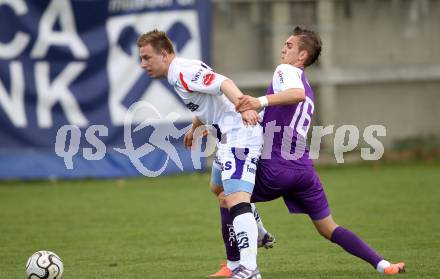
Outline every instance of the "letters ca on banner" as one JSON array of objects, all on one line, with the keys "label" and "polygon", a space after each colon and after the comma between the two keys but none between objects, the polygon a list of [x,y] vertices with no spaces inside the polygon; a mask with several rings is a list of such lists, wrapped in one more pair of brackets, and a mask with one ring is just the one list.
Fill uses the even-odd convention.
[{"label": "letters ca on banner", "polygon": [[[57,130],[64,125],[75,125],[82,129],[98,124],[107,126],[112,139],[111,144],[117,145],[123,141],[123,133],[117,134],[111,131],[123,127],[125,116],[130,105],[138,101],[147,101],[160,110],[173,111],[179,114],[183,122],[190,121],[191,115],[172,92],[170,86],[164,81],[152,80],[140,69],[136,40],[139,35],[154,28],[166,31],[174,43],[178,55],[207,61],[208,57],[209,6],[209,1],[187,0],[174,1],[160,0],[89,0],[85,1],[67,0],[36,1],[30,0],[2,0],[0,4],[0,24],[7,27],[0,32],[0,148],[19,147],[52,147],[55,140]],[[146,112],[142,115],[137,115],[135,121],[139,123],[150,115]]]}]

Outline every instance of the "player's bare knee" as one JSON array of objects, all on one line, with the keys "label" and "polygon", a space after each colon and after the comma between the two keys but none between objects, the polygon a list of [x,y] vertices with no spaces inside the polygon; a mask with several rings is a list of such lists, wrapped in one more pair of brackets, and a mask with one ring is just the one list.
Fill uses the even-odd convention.
[{"label": "player's bare knee", "polygon": [[250,194],[246,192],[235,192],[225,196],[225,200],[228,208],[231,208],[236,205],[240,203],[250,203]]},{"label": "player's bare knee", "polygon": [[227,208],[227,205],[225,197],[224,192],[222,192],[216,197],[218,197],[219,205],[219,206],[223,208]]},{"label": "player's bare knee", "polygon": [[339,227],[340,226],[333,222],[329,224],[328,224],[324,227],[322,232],[319,233],[324,237],[329,240],[331,240],[333,233],[337,227]]},{"label": "player's bare knee", "polygon": [[319,234],[323,237],[329,240],[331,239],[332,231],[327,228],[322,228],[318,229]]},{"label": "player's bare knee", "polygon": [[211,192],[217,196],[219,196],[219,194],[223,193],[223,187],[220,186],[215,184],[210,184],[210,188]]},{"label": "player's bare knee", "polygon": [[313,222],[316,228],[320,235],[329,240],[331,240],[331,239],[333,232],[338,226],[334,221],[331,215],[321,220],[314,220]]}]

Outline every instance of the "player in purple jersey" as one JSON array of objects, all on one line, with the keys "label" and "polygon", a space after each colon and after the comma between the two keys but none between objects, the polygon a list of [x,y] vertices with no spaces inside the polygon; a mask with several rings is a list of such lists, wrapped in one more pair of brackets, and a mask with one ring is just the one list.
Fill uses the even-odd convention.
[{"label": "player in purple jersey", "polygon": [[338,225],[332,218],[325,193],[306,148],[306,138],[314,110],[314,98],[312,89],[307,80],[304,70],[316,61],[320,54],[322,44],[320,38],[312,31],[297,26],[291,35],[285,42],[281,52],[281,64],[275,70],[272,82],[268,89],[266,96],[256,98],[249,96],[242,96],[236,108],[238,112],[248,110],[265,108],[263,117],[264,139],[263,151],[258,165],[254,191],[252,195],[252,202],[263,202],[272,200],[282,197],[290,213],[304,213],[309,215],[318,232],[327,239],[337,244],[347,251],[371,264],[379,273],[394,274],[405,272],[405,263],[392,264],[379,255],[354,233],[349,230]]}]

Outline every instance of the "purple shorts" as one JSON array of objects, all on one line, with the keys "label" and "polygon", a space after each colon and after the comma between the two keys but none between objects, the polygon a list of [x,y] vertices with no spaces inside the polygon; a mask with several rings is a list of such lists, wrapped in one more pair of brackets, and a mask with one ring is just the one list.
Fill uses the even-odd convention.
[{"label": "purple shorts", "polygon": [[304,213],[309,215],[311,219],[316,220],[322,219],[330,215],[330,211],[324,190],[317,174],[313,166],[307,167],[303,169],[290,169],[278,166],[268,166],[264,164],[260,164],[257,169],[255,185],[251,200],[253,202],[264,202],[283,197],[285,203],[290,213]]}]

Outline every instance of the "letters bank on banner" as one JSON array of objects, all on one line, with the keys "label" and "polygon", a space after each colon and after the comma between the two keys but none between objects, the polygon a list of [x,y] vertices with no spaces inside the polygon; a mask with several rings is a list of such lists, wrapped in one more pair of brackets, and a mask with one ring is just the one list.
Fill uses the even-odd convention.
[{"label": "letters bank on banner", "polygon": [[[190,121],[191,115],[177,98],[172,94],[166,81],[150,80],[139,66],[138,50],[135,43],[138,35],[153,28],[167,31],[173,40],[179,55],[203,60],[198,13],[196,9],[184,8],[193,6],[195,0],[175,1],[144,1],[144,10],[140,12],[133,12],[142,1],[132,1],[134,6],[126,5],[131,1],[82,1],[56,0],[48,1],[41,9],[34,1],[14,0],[0,0],[0,18],[2,13],[8,15],[9,22],[0,21],[0,29],[9,31],[0,36],[0,109],[14,128],[26,128],[32,125],[34,129],[51,128],[65,124],[73,124],[83,129],[97,121],[113,126],[120,126],[124,124],[124,117],[130,104],[139,100],[144,100],[155,106],[157,110],[167,112],[171,110],[178,113],[183,121]],[[95,107],[105,106],[98,117],[93,113]],[[96,16],[96,21],[101,22],[100,26],[86,25],[94,21],[89,16]],[[137,122],[142,122],[148,115],[137,115]],[[98,15],[99,6],[107,9],[104,14]],[[56,109],[62,117],[53,117]],[[92,12],[86,10],[89,3]],[[173,10],[177,5],[181,10]],[[151,6],[157,10],[151,11]],[[29,99],[26,95],[34,96]]]}]

